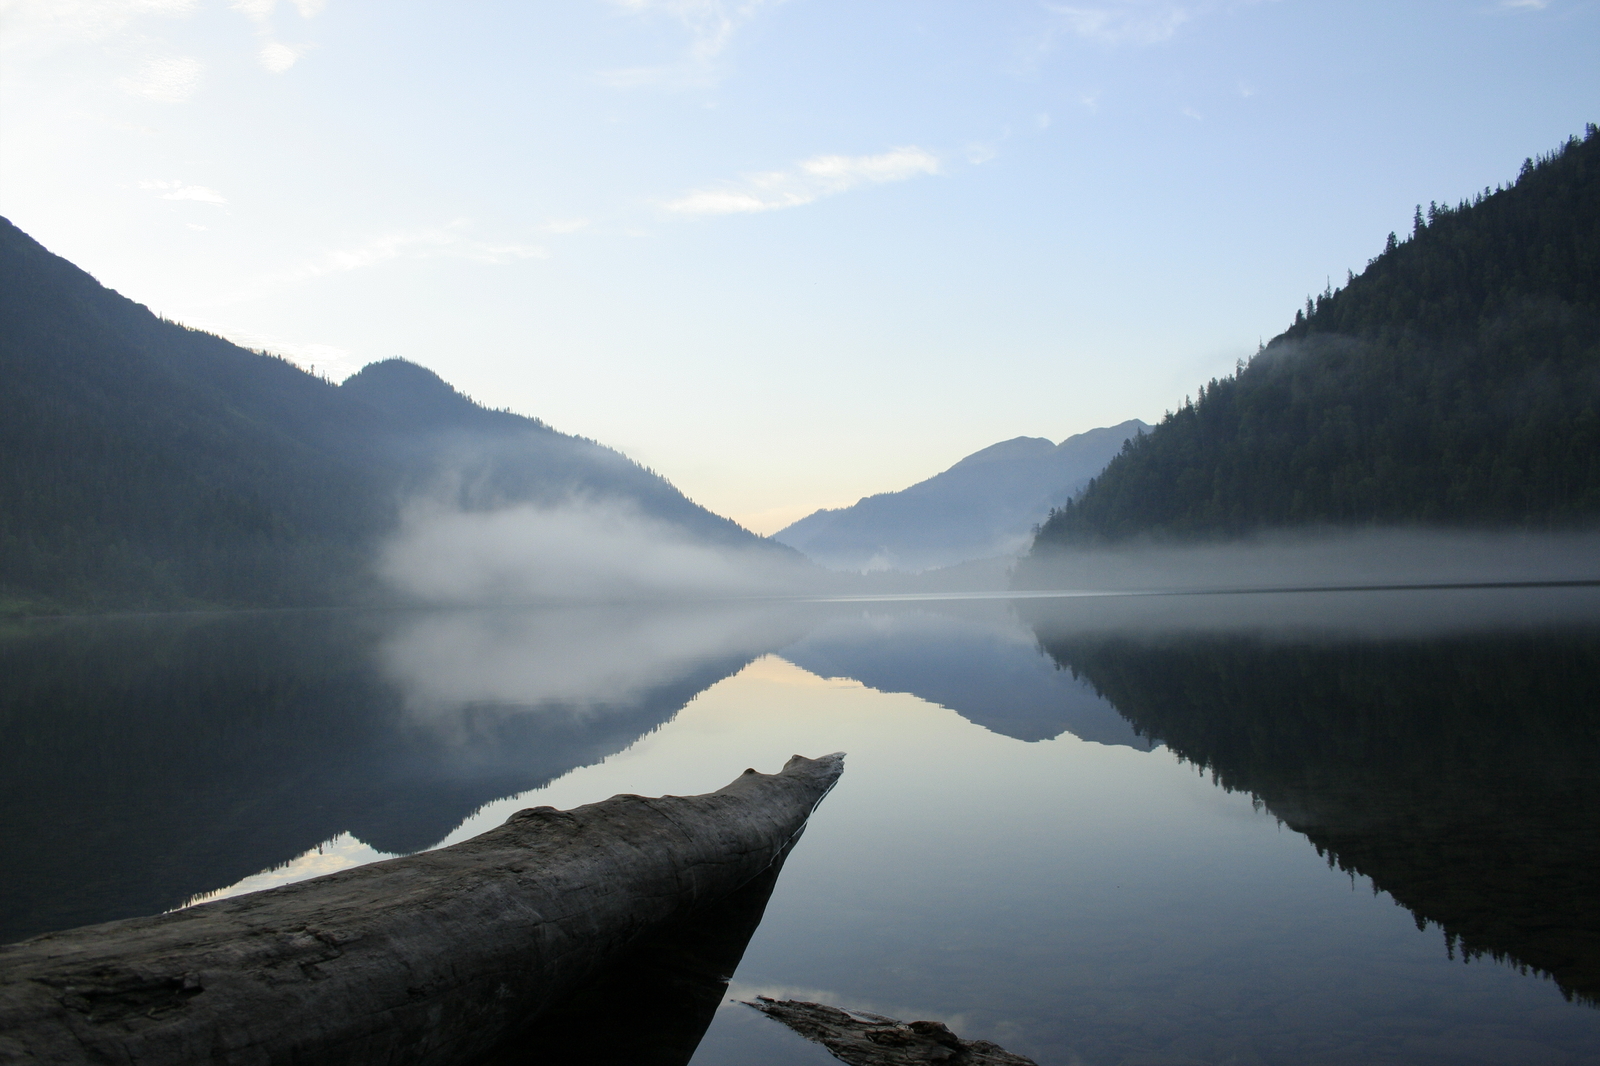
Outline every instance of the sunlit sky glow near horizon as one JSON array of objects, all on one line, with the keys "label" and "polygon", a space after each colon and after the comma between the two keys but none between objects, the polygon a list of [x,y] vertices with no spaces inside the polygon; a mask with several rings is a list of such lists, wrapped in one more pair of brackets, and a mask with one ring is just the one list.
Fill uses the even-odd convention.
[{"label": "sunlit sky glow near horizon", "polygon": [[1468,198],[1600,117],[1600,5],[1592,0],[1360,3],[1239,0],[843,4],[834,0],[591,0],[441,4],[363,0],[6,0],[0,68],[0,213],[110,286],[174,319],[285,354],[334,378],[394,354],[423,363],[472,396],[621,448],[708,506],[767,533],[810,511],[916,482],[980,447],[1021,434],[1054,438],[1136,417],[1151,421],[1284,327],[1307,295],[1361,267],[1422,203]]}]

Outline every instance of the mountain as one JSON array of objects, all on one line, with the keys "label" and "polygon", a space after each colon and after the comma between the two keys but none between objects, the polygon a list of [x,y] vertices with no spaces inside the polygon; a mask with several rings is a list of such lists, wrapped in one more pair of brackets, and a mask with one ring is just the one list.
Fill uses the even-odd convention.
[{"label": "mountain", "polygon": [[302,606],[361,602],[377,594],[368,568],[375,546],[396,527],[404,500],[422,492],[470,510],[581,497],[619,500],[710,543],[780,548],[691,502],[663,478],[593,441],[557,432],[536,419],[485,409],[421,367],[398,359],[374,364],[337,386],[283,360],[159,318],[0,220],[0,488],[0,607],[11,609],[132,609],[207,606]]},{"label": "mountain", "polygon": [[949,469],[904,490],[867,497],[847,508],[819,510],[776,533],[773,539],[797,549],[824,566],[846,570],[926,570],[966,561],[1016,553],[1028,544],[1033,528],[1054,506],[1068,500],[1122,448],[1125,441],[1149,428],[1136,419],[1115,426],[1090,430],[1055,444],[1044,438],[1018,437],[986,448],[963,459]]},{"label": "mountain", "polygon": [[1409,239],[1390,235],[1385,249],[1343,287],[1309,300],[1292,325],[1232,376],[1211,382],[1146,435],[1136,439],[1080,494],[1045,521],[1034,550],[1142,538],[1214,538],[1290,526],[1442,525],[1544,529],[1583,525],[1600,517],[1600,136],[1593,126],[1539,161],[1527,160],[1514,185],[1474,196],[1471,202],[1418,209]]}]

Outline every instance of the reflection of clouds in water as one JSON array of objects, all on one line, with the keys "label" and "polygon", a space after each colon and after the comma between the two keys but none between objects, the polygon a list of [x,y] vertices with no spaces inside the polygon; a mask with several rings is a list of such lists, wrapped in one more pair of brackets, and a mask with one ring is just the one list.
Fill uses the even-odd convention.
[{"label": "reflection of clouds in water", "polygon": [[394,857],[387,853],[376,851],[347,832],[278,866],[246,877],[231,885],[193,897],[178,909],[280,886]]},{"label": "reflection of clouds in water", "polygon": [[412,713],[437,715],[470,704],[528,708],[558,705],[579,712],[633,700],[654,687],[673,681],[711,661],[755,656],[786,640],[791,623],[781,607],[754,605],[742,607],[594,607],[512,612],[482,611],[424,615],[408,621],[385,640],[381,657],[384,672],[400,685]]}]

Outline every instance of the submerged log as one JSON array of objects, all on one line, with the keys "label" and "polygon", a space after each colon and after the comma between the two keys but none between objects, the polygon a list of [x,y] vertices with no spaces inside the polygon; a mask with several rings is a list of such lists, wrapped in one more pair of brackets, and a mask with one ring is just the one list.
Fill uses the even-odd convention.
[{"label": "submerged log", "polygon": [[811,760],[796,756],[776,775],[747,772],[717,793],[686,797],[621,796],[564,812],[546,806],[517,812],[503,826],[457,845],[154,917],[119,921],[43,936],[0,948],[0,1062],[34,1063],[457,1064],[480,1058],[594,977],[644,936],[748,885],[782,856],[842,771],[842,754]]},{"label": "submerged log", "polygon": [[906,1022],[863,1011],[848,1011],[825,1004],[758,997],[746,1003],[805,1037],[824,1046],[832,1055],[850,1066],[920,1066],[927,1063],[948,1066],[1036,1066],[1033,1060],[1009,1052],[989,1041],[964,1041],[941,1022],[924,1020]]}]

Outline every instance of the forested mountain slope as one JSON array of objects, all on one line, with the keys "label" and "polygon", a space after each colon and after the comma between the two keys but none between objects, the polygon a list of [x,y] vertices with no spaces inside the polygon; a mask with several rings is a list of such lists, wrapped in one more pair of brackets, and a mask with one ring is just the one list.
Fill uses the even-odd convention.
[{"label": "forested mountain slope", "polygon": [[1036,538],[1035,552],[1063,545],[1150,538],[1217,537],[1288,526],[1444,525],[1538,529],[1589,523],[1600,517],[1600,136],[1591,124],[1585,137],[1525,166],[1514,184],[1456,205],[1419,209],[1410,238],[1390,241],[1362,274],[1308,302],[1290,327],[1231,377],[1213,381],[1148,434],[1134,440],[1081,495],[1054,513]]},{"label": "forested mountain slope", "polygon": [[773,538],[797,549],[824,566],[847,570],[899,569],[917,571],[1013,553],[1028,545],[1033,528],[1057,505],[1069,499],[1116,454],[1126,440],[1149,427],[1135,419],[1118,425],[1085,431],[1056,444],[1045,438],[1019,437],[993,445],[964,458],[949,469],[903,490],[866,497],[850,507],[820,510],[779,531]]},{"label": "forested mountain slope", "polygon": [[716,542],[758,544],[760,539],[689,501],[662,478],[596,443],[556,432],[537,420],[482,408],[422,368],[397,360],[374,364],[339,387],[275,357],[157,318],[0,219],[0,573],[0,603],[12,609],[310,605],[358,602],[374,594],[367,565],[374,545],[395,526],[403,500],[416,492],[451,493],[461,507],[484,508],[517,501],[550,501],[576,494],[627,499],[644,512]]}]

